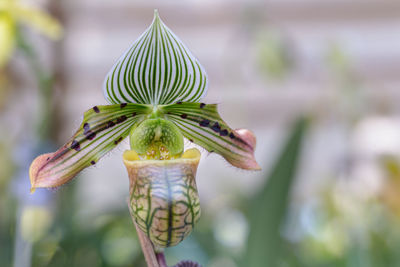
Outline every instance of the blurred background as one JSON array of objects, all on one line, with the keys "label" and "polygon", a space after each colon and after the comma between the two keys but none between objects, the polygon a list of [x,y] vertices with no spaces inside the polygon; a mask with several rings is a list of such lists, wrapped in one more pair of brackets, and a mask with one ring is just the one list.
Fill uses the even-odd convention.
[{"label": "blurred background", "polygon": [[374,267],[400,266],[400,81],[400,2],[393,0],[377,1],[289,0],[235,0],[189,1],[69,0],[0,0],[0,266],[146,266],[127,207],[128,178],[120,157],[129,144],[124,142],[97,164],[81,173],[74,181],[57,190],[38,190],[31,196],[28,169],[31,161],[41,153],[54,151],[68,140],[80,125],[84,111],[95,105],[107,104],[102,94],[103,79],[116,60],[151,23],[154,8],[158,9],[162,19],[184,42],[207,70],[210,82],[206,103],[219,103],[220,116],[234,128],[249,128],[257,135],[256,157],[263,170],[259,172],[248,172],[233,168],[220,157],[204,151],[197,175],[197,181],[203,214],[192,235],[178,246],[166,250],[167,264],[172,265],[183,259],[191,259],[210,267],[265,266],[269,267],[316,266]]}]

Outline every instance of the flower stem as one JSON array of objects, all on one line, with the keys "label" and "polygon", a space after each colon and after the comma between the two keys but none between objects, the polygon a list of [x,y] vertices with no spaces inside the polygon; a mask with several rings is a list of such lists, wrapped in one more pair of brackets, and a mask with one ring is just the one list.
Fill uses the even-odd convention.
[{"label": "flower stem", "polygon": [[135,222],[134,222],[136,229],[140,242],[145,259],[148,266],[149,267],[165,267],[160,265],[157,258],[152,244],[148,237],[139,229]]},{"label": "flower stem", "polygon": [[[148,236],[141,231],[141,230],[137,225],[134,219],[133,220],[131,205],[130,207],[129,201],[127,201],[130,213],[137,232],[142,250],[148,267],[167,267],[165,260],[164,254],[162,252],[157,254],[155,253],[153,245]],[[163,261],[160,260],[162,257]]]},{"label": "flower stem", "polygon": [[160,253],[156,253],[156,258],[157,256],[158,263],[160,267],[168,267],[168,265],[167,265],[165,257],[163,252],[158,252]]}]

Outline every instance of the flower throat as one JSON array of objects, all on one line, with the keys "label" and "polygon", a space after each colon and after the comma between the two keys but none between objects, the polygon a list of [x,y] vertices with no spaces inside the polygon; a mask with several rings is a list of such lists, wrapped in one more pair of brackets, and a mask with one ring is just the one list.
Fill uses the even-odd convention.
[{"label": "flower throat", "polygon": [[133,128],[130,133],[130,143],[131,149],[136,151],[142,160],[163,160],[176,159],[182,155],[184,148],[183,136],[178,128],[172,123],[164,119],[158,118],[152,118],[145,120],[136,127]]}]

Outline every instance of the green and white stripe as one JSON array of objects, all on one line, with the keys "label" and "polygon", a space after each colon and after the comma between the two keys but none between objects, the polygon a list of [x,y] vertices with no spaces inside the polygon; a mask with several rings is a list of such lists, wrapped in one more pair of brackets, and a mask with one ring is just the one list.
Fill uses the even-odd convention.
[{"label": "green and white stripe", "polygon": [[185,138],[201,146],[210,152],[214,152],[221,155],[234,166],[245,169],[260,169],[254,158],[254,141],[240,132],[232,129],[224,122],[218,113],[216,104],[192,103],[181,103],[177,104],[162,105],[157,108],[165,118],[176,124],[181,131]]},{"label": "green and white stripe", "polygon": [[183,43],[160,19],[156,10],[151,25],[133,44],[120,58],[109,72],[105,79],[103,87],[105,97],[109,102],[114,104],[121,103],[162,104],[170,104],[178,101],[191,102],[196,102],[205,96],[208,84],[206,72],[197,60]]},{"label": "green and white stripe", "polygon": [[32,164],[30,170],[31,183],[33,188],[38,187],[57,187],[71,180],[74,176],[85,168],[97,163],[102,156],[117,146],[124,138],[128,136],[132,126],[141,121],[152,111],[151,105],[131,104],[117,104],[119,105],[96,106],[85,112],[83,121],[80,127],[71,139],[65,145],[55,152],[39,156]]}]

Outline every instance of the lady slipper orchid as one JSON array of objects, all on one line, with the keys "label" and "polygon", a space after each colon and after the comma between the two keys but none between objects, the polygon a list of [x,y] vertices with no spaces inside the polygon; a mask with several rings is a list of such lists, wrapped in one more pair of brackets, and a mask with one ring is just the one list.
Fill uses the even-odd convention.
[{"label": "lady slipper orchid", "polygon": [[184,152],[184,138],[204,148],[208,151],[218,153],[234,166],[244,169],[255,170],[260,168],[254,157],[255,137],[248,129],[232,130],[219,116],[216,104],[207,104],[198,102],[207,93],[208,81],[205,70],[182,42],[161,20],[156,11],[151,25],[118,60],[106,77],[104,83],[104,94],[110,105],[95,106],[84,113],[84,119],[78,130],[70,140],[56,152],[42,155],[35,159],[30,168],[30,177],[32,188],[44,187],[48,188],[61,186],[72,179],[82,170],[97,163],[101,157],[115,147],[125,138],[130,136],[131,150],[125,152],[123,157],[130,179],[130,203],[135,221],[141,230],[148,235],[154,244],[160,247],[176,245],[187,236],[200,216],[200,208],[195,180],[195,174],[201,153],[196,149],[190,149]]}]

